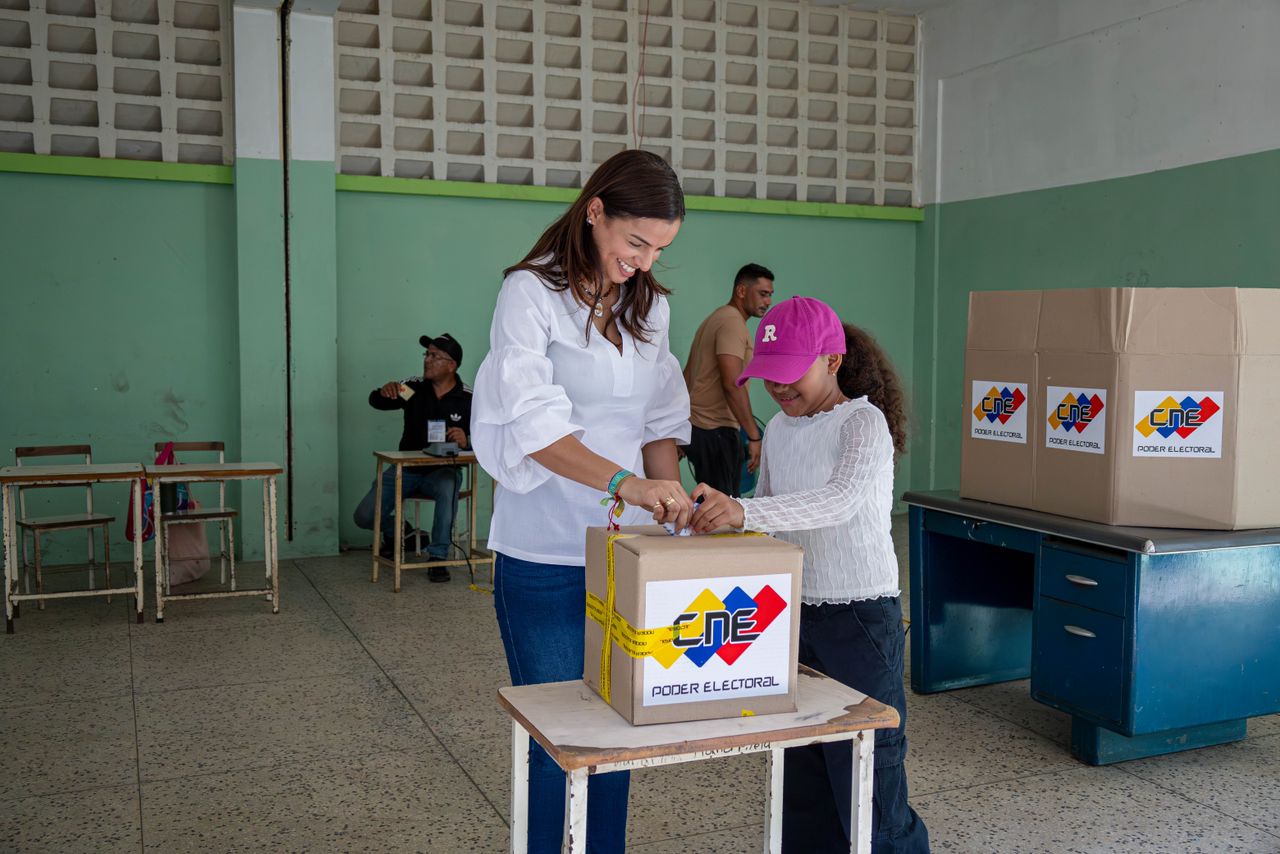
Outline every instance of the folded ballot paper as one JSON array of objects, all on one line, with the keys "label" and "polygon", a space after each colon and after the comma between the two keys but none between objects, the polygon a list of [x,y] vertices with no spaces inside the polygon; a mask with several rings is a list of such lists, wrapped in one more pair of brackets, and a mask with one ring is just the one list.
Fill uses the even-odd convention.
[{"label": "folded ballot paper", "polygon": [[587,547],[584,681],[632,724],[664,723],[795,711],[800,590],[803,551],[794,545],[757,533],[672,536],[657,525],[622,529],[588,528]]}]

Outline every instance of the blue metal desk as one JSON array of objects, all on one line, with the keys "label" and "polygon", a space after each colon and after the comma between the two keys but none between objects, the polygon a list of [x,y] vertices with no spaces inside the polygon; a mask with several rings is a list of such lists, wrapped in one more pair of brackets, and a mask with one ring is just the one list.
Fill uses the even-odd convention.
[{"label": "blue metal desk", "polygon": [[1032,698],[1072,715],[1072,753],[1086,763],[1099,765],[1243,739],[1247,718],[1280,712],[1280,530],[1216,531],[1114,527],[961,498],[954,492],[913,492],[903,496],[910,509],[911,688],[926,693],[1030,677]]}]

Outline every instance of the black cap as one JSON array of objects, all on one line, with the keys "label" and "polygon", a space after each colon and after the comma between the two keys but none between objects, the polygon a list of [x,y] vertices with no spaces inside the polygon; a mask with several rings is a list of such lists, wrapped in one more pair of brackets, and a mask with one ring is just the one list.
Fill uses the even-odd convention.
[{"label": "black cap", "polygon": [[446,333],[438,337],[422,336],[418,339],[422,347],[434,346],[446,354],[460,366],[463,358],[463,351],[461,345],[450,334]]}]

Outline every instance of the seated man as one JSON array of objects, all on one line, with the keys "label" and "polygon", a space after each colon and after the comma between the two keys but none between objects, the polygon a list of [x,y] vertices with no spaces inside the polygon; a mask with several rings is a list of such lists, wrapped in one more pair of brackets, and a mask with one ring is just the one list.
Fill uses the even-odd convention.
[{"label": "seated man", "polygon": [[[457,373],[462,357],[462,348],[450,334],[434,338],[423,336],[419,339],[425,349],[422,378],[388,382],[370,393],[369,404],[379,410],[403,410],[404,427],[399,450],[421,451],[428,445],[430,427],[443,428],[445,441],[454,442],[462,449],[469,449],[469,440],[472,393],[459,380]],[[462,475],[461,467],[454,466],[406,467],[402,475],[402,498],[420,497],[434,500],[434,517],[428,549],[429,560],[442,560],[448,556]],[[387,467],[383,473],[381,514],[382,554],[389,557],[394,546],[395,467]],[[354,514],[355,524],[364,529],[373,529],[377,483],[361,501]],[[431,567],[427,578],[433,582],[450,581],[450,573],[446,567]]]}]

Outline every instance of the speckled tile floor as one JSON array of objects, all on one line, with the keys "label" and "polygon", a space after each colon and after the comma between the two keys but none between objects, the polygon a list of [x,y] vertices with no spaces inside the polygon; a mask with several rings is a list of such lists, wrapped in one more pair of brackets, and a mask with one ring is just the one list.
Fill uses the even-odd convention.
[{"label": "speckled tile floor", "polygon": [[[490,597],[408,573],[400,595],[368,582],[368,555],[356,552],[340,556],[282,562],[282,613],[256,600],[172,604],[162,626],[132,623],[126,600],[68,600],[24,612],[17,635],[0,638],[0,755],[10,758],[0,781],[0,851],[259,851],[502,852],[507,846],[509,723],[492,697],[508,678]],[[1104,768],[1086,767],[1069,756],[1067,716],[1031,701],[1025,681],[932,695],[909,695],[911,796],[940,852],[1280,852],[1280,716],[1252,720],[1246,741]],[[760,846],[764,764],[758,755],[638,772],[632,786],[628,847],[635,852],[755,852]],[[906,583],[904,525],[895,525]]]}]

